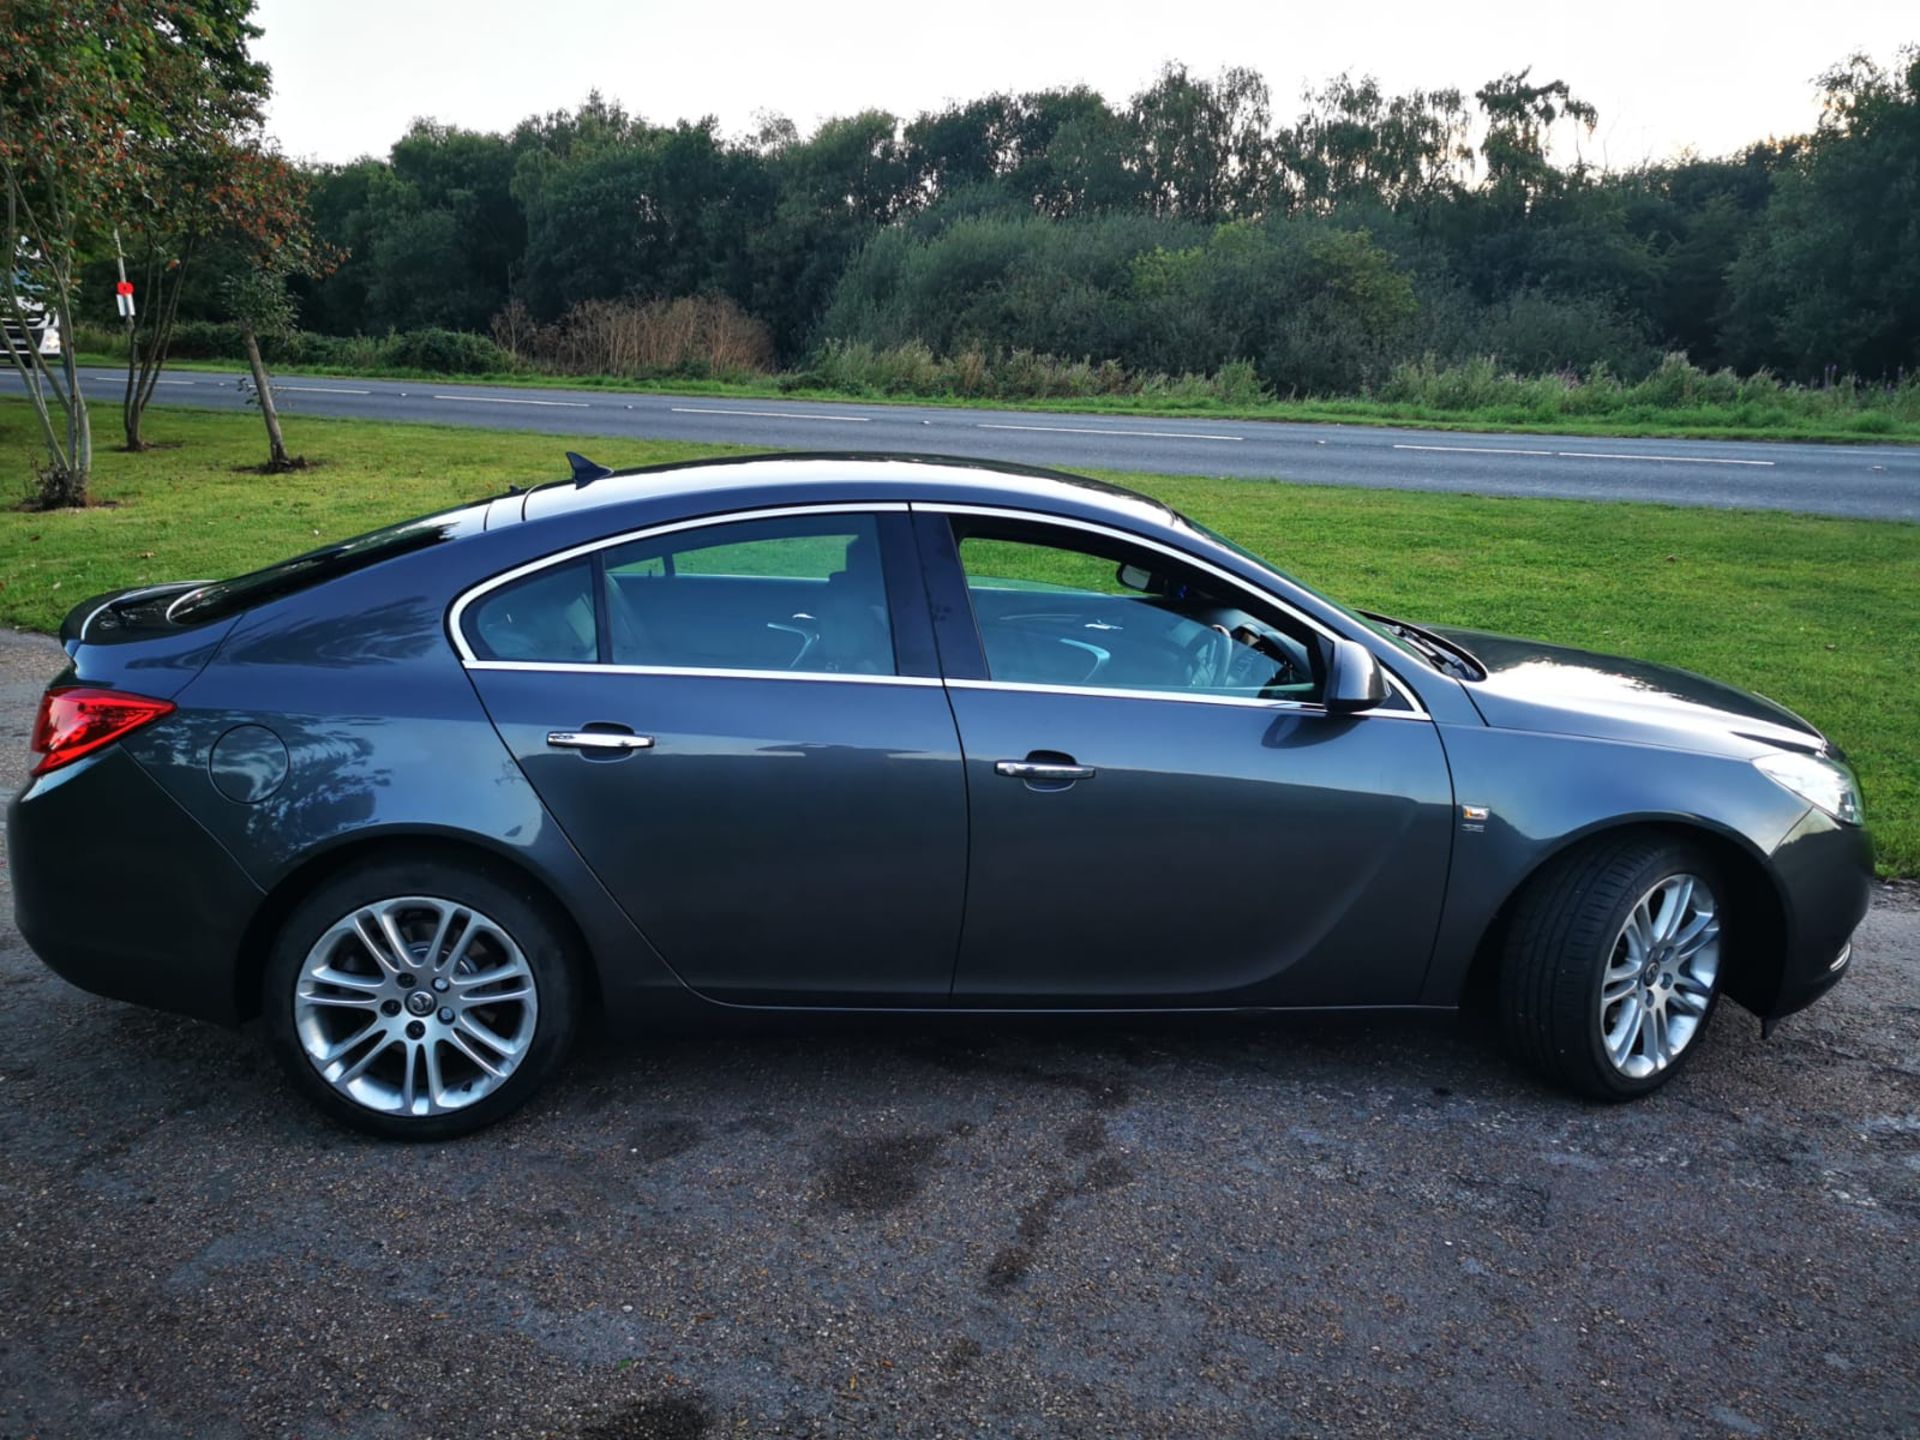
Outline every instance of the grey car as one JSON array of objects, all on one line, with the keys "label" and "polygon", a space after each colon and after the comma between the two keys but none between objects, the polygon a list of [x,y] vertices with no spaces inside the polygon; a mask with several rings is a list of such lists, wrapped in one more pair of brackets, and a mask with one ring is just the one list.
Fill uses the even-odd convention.
[{"label": "grey car", "polygon": [[21,934],[50,967],[90,991],[233,1025],[258,1013],[296,1085],[339,1119],[386,1136],[442,1138],[501,1118],[540,1087],[589,1019],[621,1032],[788,1011],[963,1014],[1490,1008],[1518,1058],[1580,1096],[1627,1099],[1665,1084],[1692,1053],[1723,995],[1770,1022],[1818,997],[1844,974],[1873,873],[1857,785],[1840,752],[1808,723],[1765,699],[1668,667],[1351,611],[1151,499],[1073,476],[933,457],[814,455],[703,462],[613,475],[578,459],[574,476],[342,542],[235,580],[150,587],[89,600],[62,627],[71,664],[41,703],[30,782],[8,808],[9,850]]}]

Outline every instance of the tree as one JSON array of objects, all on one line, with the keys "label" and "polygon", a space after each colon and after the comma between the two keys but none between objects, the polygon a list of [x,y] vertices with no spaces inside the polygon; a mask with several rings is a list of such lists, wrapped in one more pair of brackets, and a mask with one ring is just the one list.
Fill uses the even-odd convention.
[{"label": "tree", "polygon": [[[1530,67],[1491,80],[1475,93],[1488,126],[1480,147],[1489,187],[1495,194],[1517,200],[1523,207],[1539,195],[1560,187],[1565,178],[1549,158],[1553,130],[1563,122],[1572,122],[1577,131],[1591,135],[1599,121],[1596,107],[1572,95],[1564,79],[1532,84]],[[1576,164],[1576,176],[1584,169]]]},{"label": "tree", "polygon": [[1771,365],[1809,379],[1843,371],[1886,377],[1920,368],[1920,47],[1909,47],[1890,69],[1858,55],[1820,77],[1824,108],[1817,130],[1776,175],[1770,201],[1729,272],[1728,331],[1734,354],[1744,365]]},{"label": "tree", "polygon": [[[253,0],[0,0],[0,171],[11,272],[22,258],[65,334],[71,337],[84,249],[154,194],[167,151],[191,151],[256,112],[267,85],[267,70],[249,57],[246,45],[260,33],[248,22]],[[6,340],[8,359],[24,376],[49,457],[39,476],[38,501],[48,506],[85,504],[92,462],[92,429],[70,344],[57,370],[31,349]],[[16,284],[7,284],[3,299],[9,316],[24,333],[26,319]]]},{"label": "tree", "polygon": [[269,442],[269,459],[264,469],[271,474],[304,465],[287,454],[272,386],[259,339],[291,330],[297,309],[286,284],[291,276],[325,276],[340,258],[313,237],[308,210],[307,177],[275,152],[259,144],[233,153],[232,181],[237,199],[227,237],[242,257],[242,266],[225,284],[226,308],[240,330],[257,403],[261,410]]},{"label": "tree", "polygon": [[1133,160],[1133,134],[1126,117],[1115,113],[1098,93],[1084,87],[1066,91],[1041,92],[1026,97],[1029,107],[1028,129],[1032,137],[1026,148],[1027,159],[1013,180],[1041,212],[1060,218],[1098,215],[1141,208],[1144,180]]},{"label": "tree", "polygon": [[1426,206],[1457,196],[1474,153],[1467,140],[1467,112],[1459,90],[1416,91],[1387,97],[1372,76],[1355,81],[1344,73],[1304,97],[1309,108],[1277,138],[1279,179],[1295,206],[1322,213],[1344,203],[1369,202],[1398,210]]},{"label": "tree", "polygon": [[748,255],[751,289],[741,300],[772,327],[778,352],[789,358],[802,352],[851,258],[869,238],[908,210],[915,196],[914,167],[894,116],[884,111],[869,111],[825,122],[807,140],[784,144],[764,157],[772,207],[770,218],[752,233]]},{"label": "tree", "polygon": [[995,94],[941,111],[922,114],[904,128],[910,167],[925,201],[931,202],[968,186],[994,182],[1011,167],[1017,155],[1019,112],[1018,102],[1007,94]]},{"label": "tree", "polygon": [[527,207],[532,248],[526,270],[526,297],[536,312],[550,318],[583,299],[650,298],[717,292],[744,301],[751,289],[747,257],[755,233],[763,227],[773,204],[763,162],[752,150],[724,142],[713,119],[666,129],[644,130],[575,161],[546,167]]},{"label": "tree", "polygon": [[133,273],[140,275],[135,318],[129,327],[129,352],[123,402],[123,428],[128,451],[144,451],[143,420],[169,352],[175,325],[208,251],[219,252],[221,239],[236,223],[240,209],[254,200],[236,178],[244,173],[236,158],[245,142],[212,134],[194,146],[180,146],[164,158],[156,170],[156,183],[135,207],[124,228],[132,249]]},{"label": "tree", "polygon": [[1268,193],[1273,170],[1269,92],[1260,74],[1247,68],[1228,68],[1212,81],[1192,77],[1182,65],[1168,65],[1154,85],[1134,97],[1129,112],[1137,162],[1144,176],[1146,197],[1154,213],[1213,222],[1259,214]]}]

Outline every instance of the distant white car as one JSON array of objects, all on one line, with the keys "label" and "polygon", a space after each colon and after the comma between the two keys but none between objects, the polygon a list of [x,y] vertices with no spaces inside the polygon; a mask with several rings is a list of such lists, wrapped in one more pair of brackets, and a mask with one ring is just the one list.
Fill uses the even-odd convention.
[{"label": "distant white car", "polygon": [[23,338],[20,328],[11,316],[0,318],[8,339],[16,346],[33,350],[43,357],[53,358],[62,355],[62,339],[56,318],[33,315],[29,312],[27,330]]},{"label": "distant white car", "polygon": [[12,276],[19,313],[25,317],[26,327],[24,335],[11,306],[0,310],[0,323],[11,346],[34,351],[44,357],[56,357],[62,353],[62,340],[57,316],[49,314],[39,297],[39,287],[32,281],[24,268],[17,268]]}]

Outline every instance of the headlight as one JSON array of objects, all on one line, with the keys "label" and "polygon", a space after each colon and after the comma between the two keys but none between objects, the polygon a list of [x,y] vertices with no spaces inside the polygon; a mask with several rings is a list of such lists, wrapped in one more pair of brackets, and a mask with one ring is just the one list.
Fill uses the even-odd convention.
[{"label": "headlight", "polygon": [[1779,752],[1757,758],[1753,763],[1774,782],[1843,822],[1861,825],[1864,817],[1862,799],[1856,778],[1846,765],[1825,757],[1795,752]]}]

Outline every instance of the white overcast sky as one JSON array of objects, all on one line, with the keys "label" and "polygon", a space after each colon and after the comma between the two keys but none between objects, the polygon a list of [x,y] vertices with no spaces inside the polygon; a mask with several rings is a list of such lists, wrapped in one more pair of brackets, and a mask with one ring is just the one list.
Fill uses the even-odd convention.
[{"label": "white overcast sky", "polygon": [[1689,148],[1716,155],[1756,138],[1811,129],[1816,113],[1811,77],[1855,49],[1889,61],[1901,42],[1920,41],[1920,5],[1879,0],[1711,0],[1418,4],[1387,0],[1292,0],[1075,4],[953,3],[715,0],[260,0],[258,52],[275,71],[269,128],[291,155],[336,161],[385,152],[415,116],[476,129],[507,129],[526,114],[574,106],[594,87],[655,123],[715,114],[728,134],[749,131],[756,111],[786,113],[805,131],[826,116],[877,106],[905,115],[989,92],[1089,83],[1120,104],[1172,59],[1208,75],[1230,64],[1260,69],[1274,92],[1276,118],[1292,118],[1300,88],[1342,71],[1376,74],[1388,89],[1456,85],[1468,92],[1498,73],[1532,64],[1537,78],[1565,78],[1602,113],[1588,157],[1621,167]]}]

